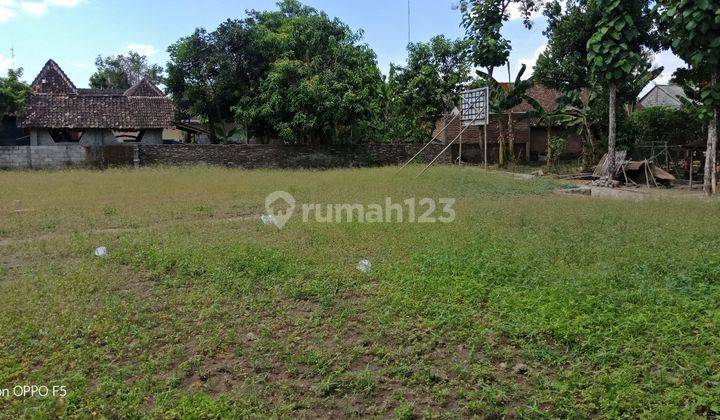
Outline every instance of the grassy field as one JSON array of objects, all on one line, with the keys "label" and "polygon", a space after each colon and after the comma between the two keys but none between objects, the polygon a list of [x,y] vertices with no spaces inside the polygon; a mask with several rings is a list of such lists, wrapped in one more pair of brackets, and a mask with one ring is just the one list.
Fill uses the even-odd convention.
[{"label": "grassy field", "polygon": [[[385,417],[638,417],[655,418],[706,417],[720,414],[720,202],[669,199],[632,202],[553,194],[558,184],[550,179],[525,180],[472,168],[440,167],[416,180],[417,166],[395,177],[395,168],[326,171],[248,171],[198,167],[103,171],[0,172],[0,390],[27,384],[67,387],[66,397],[28,398],[0,397],[0,417],[226,417],[249,416],[308,417],[380,416]],[[290,191],[301,203],[371,203],[415,197],[456,197],[457,220],[449,224],[325,224],[294,219],[282,230],[260,223],[266,194],[276,190]],[[362,257],[374,263],[370,274],[355,269]],[[95,258],[92,251],[102,244],[110,250],[107,258]]]}]

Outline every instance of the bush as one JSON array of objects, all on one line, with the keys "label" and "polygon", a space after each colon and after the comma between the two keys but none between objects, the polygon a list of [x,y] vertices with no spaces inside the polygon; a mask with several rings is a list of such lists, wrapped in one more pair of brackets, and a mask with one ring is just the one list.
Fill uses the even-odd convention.
[{"label": "bush", "polygon": [[559,159],[561,155],[565,152],[567,145],[567,139],[563,137],[553,136],[548,139],[547,156],[547,162],[548,166],[559,163]]},{"label": "bush", "polygon": [[662,106],[660,107],[650,107],[635,111],[632,115],[631,120],[631,129],[635,144],[647,144],[653,142],[666,142],[670,145],[681,145],[694,142],[703,138],[703,124],[696,116],[684,110]]}]

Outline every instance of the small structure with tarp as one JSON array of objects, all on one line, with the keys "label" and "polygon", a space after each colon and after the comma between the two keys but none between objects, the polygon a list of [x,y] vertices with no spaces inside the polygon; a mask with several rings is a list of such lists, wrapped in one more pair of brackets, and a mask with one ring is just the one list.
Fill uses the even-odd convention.
[{"label": "small structure with tarp", "polygon": [[611,176],[609,168],[611,162],[607,152],[602,158],[593,173],[593,177],[597,179],[601,184],[612,184],[611,180],[618,180],[614,183],[623,183],[637,186],[644,185],[648,187],[657,187],[661,186],[670,187],[676,178],[658,164],[652,159],[645,159],[638,161],[626,160],[627,156],[627,151],[617,151],[616,153],[614,173]]}]

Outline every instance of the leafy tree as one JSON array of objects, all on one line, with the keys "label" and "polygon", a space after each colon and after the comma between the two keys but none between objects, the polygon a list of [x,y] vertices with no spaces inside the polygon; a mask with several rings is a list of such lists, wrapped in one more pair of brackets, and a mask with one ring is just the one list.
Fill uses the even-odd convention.
[{"label": "leafy tree", "polygon": [[533,75],[537,82],[554,89],[566,92],[590,87],[590,68],[587,59],[587,43],[595,30],[595,26],[601,17],[600,9],[594,7],[594,3],[585,0],[581,1],[573,0],[567,0],[564,13],[559,1],[555,0],[547,4],[545,12],[548,21],[548,25],[544,33],[548,39],[547,47],[545,51],[541,53],[534,68]]},{"label": "leafy tree", "polygon": [[718,136],[717,130],[718,118],[718,111],[720,107],[720,0],[659,0],[661,15],[661,25],[667,30],[669,42],[673,52],[695,68],[709,71],[710,79],[702,83],[699,94],[702,104],[701,113],[704,118],[708,120],[708,137],[706,157],[704,185],[705,193],[709,195],[716,192],[716,176],[715,165]]},{"label": "leafy tree", "polygon": [[[379,107],[378,92],[383,84],[374,53],[361,42],[362,32],[354,33],[347,25],[295,0],[283,0],[276,11],[249,11],[245,20],[228,20],[212,33],[202,29],[170,46],[167,85],[177,105],[184,115],[202,116],[211,125],[234,120],[260,139],[280,138],[288,142],[337,142],[365,137],[378,117]],[[213,141],[218,141],[215,130],[211,130]]]},{"label": "leafy tree", "polygon": [[378,97],[382,81],[374,52],[361,42],[362,32],[354,32],[338,19],[330,19],[326,14],[292,0],[285,0],[279,4],[280,11],[268,12],[251,11],[250,20],[253,46],[264,53],[269,67],[257,86],[252,86],[251,94],[245,95],[235,109],[236,120],[251,127],[256,133],[266,136],[276,136],[288,142],[305,143],[337,143],[365,138],[379,111]]},{"label": "leafy tree", "polygon": [[262,59],[253,39],[249,26],[249,21],[227,20],[211,33],[200,27],[191,35],[180,40],[168,48],[170,60],[167,66],[167,74],[166,85],[173,98],[181,118],[199,116],[207,121],[210,126],[210,137],[213,142],[219,142],[218,126],[221,122],[232,121],[235,116],[231,109],[245,96],[250,93],[252,85],[259,84],[260,72],[267,68],[266,60]]},{"label": "leafy tree", "polygon": [[702,124],[698,116],[690,111],[683,109],[677,109],[670,107],[659,106],[641,109],[633,113],[631,118],[631,122],[635,138],[636,144],[648,144],[654,142],[666,142],[672,145],[680,145],[695,141],[700,139],[704,133]]},{"label": "leafy tree", "polygon": [[589,96],[584,99],[581,90],[566,92],[563,97],[557,99],[558,105],[555,115],[555,122],[572,129],[583,139],[582,155],[584,167],[588,161],[594,161],[596,157],[597,142],[593,127],[595,123],[591,106],[594,96]]},{"label": "leafy tree", "polygon": [[411,43],[408,47],[408,58],[406,67],[392,66],[386,88],[392,94],[390,108],[392,115],[386,115],[389,130],[399,128],[405,132],[396,133],[398,137],[425,138],[432,133],[437,116],[459,102],[460,93],[470,81],[470,64],[466,57],[466,42],[461,40],[451,40],[442,35],[433,38],[427,43]]},{"label": "leafy tree", "polygon": [[131,51],[126,55],[121,55],[105,57],[98,56],[95,62],[97,70],[90,78],[90,87],[98,89],[127,89],[146,78],[155,84],[161,84],[163,81],[163,68],[155,64],[149,64],[147,57],[136,52]]},{"label": "leafy tree", "polygon": [[617,109],[618,87],[628,81],[636,71],[645,67],[643,52],[645,46],[639,30],[646,26],[646,22],[652,21],[647,2],[639,0],[615,0],[607,1],[595,0],[594,6],[601,10],[601,18],[597,25],[596,30],[588,41],[588,61],[595,83],[607,83],[609,113],[608,118],[608,155],[610,160],[609,173],[612,178],[616,166],[615,157],[617,119],[616,118]]},{"label": "leafy tree", "polygon": [[6,77],[0,77],[0,115],[11,113],[23,113],[25,99],[29,90],[29,86],[21,80],[23,72],[22,68],[16,69],[9,69]]},{"label": "leafy tree", "polygon": [[469,45],[471,57],[474,65],[486,69],[486,73],[492,78],[495,68],[504,65],[508,60],[511,48],[511,43],[501,35],[502,25],[510,19],[510,8],[516,5],[522,16],[524,24],[528,29],[532,27],[531,15],[540,9],[542,1],[528,0],[469,0],[463,2],[461,9],[463,11],[462,24],[466,32],[466,39]]}]

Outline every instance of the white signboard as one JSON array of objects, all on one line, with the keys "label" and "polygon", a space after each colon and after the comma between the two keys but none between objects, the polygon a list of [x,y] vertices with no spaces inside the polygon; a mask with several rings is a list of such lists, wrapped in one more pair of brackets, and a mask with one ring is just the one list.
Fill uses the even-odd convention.
[{"label": "white signboard", "polygon": [[486,125],[489,118],[489,107],[488,103],[489,95],[489,91],[488,87],[468,90],[461,93],[461,119],[464,126],[477,125]]}]

